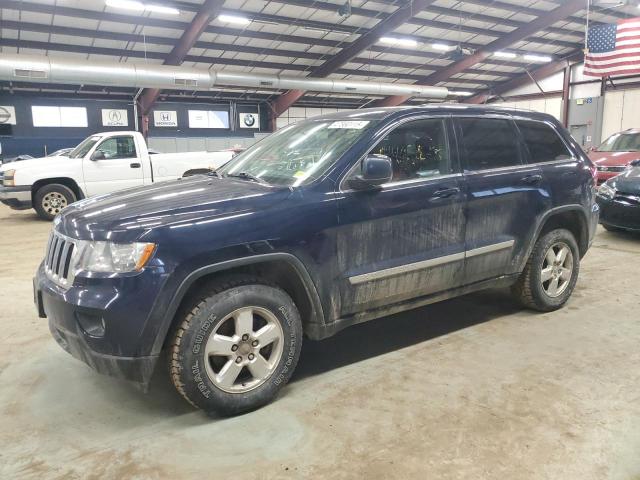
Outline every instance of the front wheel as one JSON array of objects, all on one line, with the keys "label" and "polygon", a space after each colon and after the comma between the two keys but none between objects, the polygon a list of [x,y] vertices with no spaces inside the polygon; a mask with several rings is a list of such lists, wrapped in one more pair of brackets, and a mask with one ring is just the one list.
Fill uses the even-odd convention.
[{"label": "front wheel", "polygon": [[226,278],[209,288],[184,316],[174,335],[170,350],[169,367],[171,379],[179,393],[191,404],[208,412],[214,412],[225,415],[232,415],[255,409],[271,401],[290,378],[297,364],[302,342],[302,326],[300,316],[292,299],[282,289],[263,283],[259,278],[243,277]]},{"label": "front wheel", "polygon": [[34,207],[39,216],[46,220],[51,220],[65,208],[70,204],[76,201],[76,195],[71,189],[64,185],[58,184],[48,184],[39,188],[34,195]]},{"label": "front wheel", "polygon": [[512,289],[514,296],[526,307],[545,312],[552,311],[560,308],[567,302],[573,291],[577,282],[580,263],[579,251],[573,234],[565,229],[559,229],[548,232],[538,239],[523,272]]}]

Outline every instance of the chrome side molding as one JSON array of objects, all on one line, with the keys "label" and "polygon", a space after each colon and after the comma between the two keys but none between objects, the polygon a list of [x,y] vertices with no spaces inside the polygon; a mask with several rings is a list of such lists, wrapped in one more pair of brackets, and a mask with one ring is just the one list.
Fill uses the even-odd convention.
[{"label": "chrome side molding", "polygon": [[485,246],[462,252],[398,266],[379,270],[349,277],[350,284],[354,285],[382,279],[398,275],[443,265],[482,255],[512,248],[515,242],[514,240],[507,241]]}]

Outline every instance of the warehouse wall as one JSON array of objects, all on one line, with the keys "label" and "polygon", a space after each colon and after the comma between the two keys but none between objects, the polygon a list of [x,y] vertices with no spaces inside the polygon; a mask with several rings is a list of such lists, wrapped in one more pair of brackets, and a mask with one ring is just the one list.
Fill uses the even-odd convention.
[{"label": "warehouse wall", "polygon": [[[605,139],[614,133],[630,128],[640,128],[640,89],[635,85],[640,79],[614,79],[615,90],[608,90],[605,94],[601,141]],[[548,113],[561,120],[562,101],[560,95],[539,99],[516,99],[510,100],[509,97],[513,97],[539,94],[540,90],[534,83],[502,94],[508,100],[491,103],[509,107],[526,109]],[[593,97],[599,97],[601,93],[600,81],[592,83],[573,85],[570,91],[570,100]],[[545,92],[557,92],[563,89],[563,73],[560,72],[539,82]],[[582,63],[572,67],[571,82],[594,81],[593,77],[584,76]]]},{"label": "warehouse wall", "polygon": [[[133,104],[131,100],[111,100],[76,98],[71,98],[67,95],[63,96],[14,93],[5,93],[0,95],[0,106],[9,106],[15,108],[16,125],[0,124],[0,143],[2,147],[2,157],[6,158],[26,154],[38,157],[62,148],[75,146],[91,134],[104,131],[135,130],[135,124]],[[247,147],[263,136],[268,127],[268,109],[257,103],[242,103],[228,102],[217,104],[193,102],[159,102],[156,108],[176,112],[177,127],[156,127],[152,111],[150,115],[149,130],[149,146],[168,153],[181,151],[218,150],[237,146]],[[33,120],[32,106],[82,107],[87,110],[87,127],[36,127]],[[221,110],[230,113],[230,128],[189,128],[188,110]],[[103,124],[102,109],[127,110],[127,125],[121,127],[107,126]],[[259,118],[259,128],[242,128],[239,124],[239,116],[243,113],[257,114]]]},{"label": "warehouse wall", "polygon": [[630,128],[640,128],[640,89],[631,89],[627,90],[609,91],[605,94],[602,134],[603,141],[612,134]]}]

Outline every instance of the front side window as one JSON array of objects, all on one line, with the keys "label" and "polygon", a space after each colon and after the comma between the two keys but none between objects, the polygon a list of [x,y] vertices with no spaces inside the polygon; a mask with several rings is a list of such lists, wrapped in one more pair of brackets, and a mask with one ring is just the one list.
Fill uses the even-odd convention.
[{"label": "front side window", "polygon": [[235,157],[218,171],[219,175],[232,177],[251,178],[271,185],[284,186],[296,186],[311,182],[324,174],[344,153],[377,124],[378,120],[319,120],[317,121],[307,121],[285,127],[272,134]]},{"label": "front side window", "polygon": [[122,159],[135,158],[137,157],[134,139],[132,136],[123,136],[119,137],[112,137],[105,140],[97,147],[96,152],[102,152],[105,159]]},{"label": "front side window", "polygon": [[604,152],[627,152],[640,151],[640,133],[618,133],[611,136],[597,148],[597,151]]},{"label": "front side window", "polygon": [[518,138],[511,121],[506,119],[488,118],[460,118],[458,121],[460,133],[460,147],[466,162],[466,170],[473,171],[513,166],[521,164]]},{"label": "front side window", "polygon": [[371,153],[386,155],[391,159],[393,167],[393,175],[392,182],[433,177],[452,173],[452,169],[444,119],[427,119],[408,122],[396,128],[384,137],[376,146]]},{"label": "front side window", "polygon": [[555,131],[548,125],[542,122],[528,121],[515,121],[522,135],[530,155],[530,159],[531,163],[537,163],[548,162],[558,160],[565,160],[572,157],[571,153]]}]

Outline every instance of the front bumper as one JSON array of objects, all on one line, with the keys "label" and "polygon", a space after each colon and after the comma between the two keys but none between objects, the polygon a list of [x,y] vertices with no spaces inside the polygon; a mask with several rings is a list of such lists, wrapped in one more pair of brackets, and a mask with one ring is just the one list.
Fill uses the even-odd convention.
[{"label": "front bumper", "polygon": [[617,228],[629,230],[640,231],[640,195],[636,201],[630,198],[620,198],[617,196],[611,200],[598,196],[597,201],[601,210],[600,219],[600,223]]},{"label": "front bumper", "polygon": [[14,187],[0,186],[0,202],[8,206],[13,209],[20,210],[32,208],[31,186],[18,186]]},{"label": "front bumper", "polygon": [[48,319],[52,336],[63,349],[95,370],[100,373],[134,382],[146,388],[160,353],[153,351],[154,339],[144,334],[149,322],[154,303],[162,284],[158,272],[146,270],[137,275],[123,278],[77,278],[72,286],[65,290],[50,280],[41,265],[34,279],[34,299],[39,316]]}]

